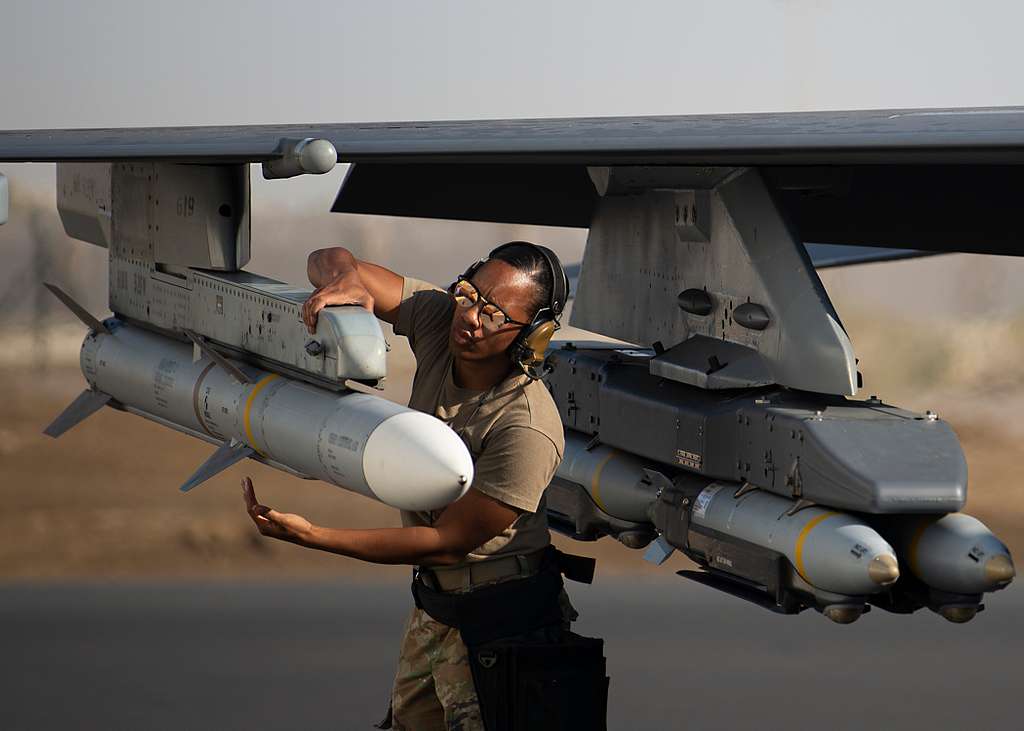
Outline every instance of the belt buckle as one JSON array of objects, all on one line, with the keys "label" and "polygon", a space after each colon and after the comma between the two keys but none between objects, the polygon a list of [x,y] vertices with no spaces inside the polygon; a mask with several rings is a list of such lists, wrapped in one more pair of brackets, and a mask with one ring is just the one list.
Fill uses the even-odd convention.
[{"label": "belt buckle", "polygon": [[418,580],[421,584],[429,589],[436,591],[441,591],[440,583],[432,570],[424,567],[414,567],[414,580]]}]

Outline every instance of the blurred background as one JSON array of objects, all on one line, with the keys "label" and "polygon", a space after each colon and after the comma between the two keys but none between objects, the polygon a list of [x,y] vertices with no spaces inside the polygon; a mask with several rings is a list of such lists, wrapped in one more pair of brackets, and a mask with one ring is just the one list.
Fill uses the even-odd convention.
[{"label": "blurred background", "polygon": [[[108,409],[55,442],[40,431],[85,385],[76,361],[84,329],[40,284],[55,281],[96,314],[106,313],[106,251],[65,237],[55,210],[53,165],[0,165],[10,181],[13,210],[0,238],[0,634],[21,662],[4,670],[16,727],[294,727],[328,720],[359,728],[382,714],[404,611],[407,568],[373,566],[260,539],[243,511],[237,480],[249,473],[263,501],[331,526],[397,525],[394,511],[322,483],[298,481],[255,463],[244,463],[184,497],[176,487],[211,452],[207,444]],[[7,0],[0,13],[0,129],[629,115],[1024,104],[1018,33],[1024,13],[1017,3],[783,1],[594,3],[322,2],[72,2]],[[612,677],[612,728],[695,727],[775,727],[760,704],[800,686],[810,708],[841,708],[835,727],[946,724],[1010,721],[1012,684],[1021,643],[1017,587],[991,597],[990,609],[967,627],[949,626],[934,616],[894,617],[875,612],[850,628],[831,627],[820,617],[777,618],[673,577],[685,559],[651,569],[639,555],[608,540],[566,547],[599,557],[599,587],[575,590],[587,631],[606,636]],[[825,271],[821,277],[854,343],[867,394],[916,410],[931,409],[950,422],[961,438],[971,471],[967,511],[984,520],[1019,556],[1024,554],[1024,502],[1018,486],[1024,400],[1024,258],[950,255]],[[328,214],[345,167],[322,177],[267,182],[253,168],[253,272],[304,283],[306,254],[324,245],[345,244],[358,256],[442,285],[499,242],[522,237],[554,247],[566,263],[580,260],[586,231]],[[392,337],[386,398],[407,400],[413,363],[404,339]],[[250,696],[249,681],[271,683],[276,701]],[[131,654],[155,641],[163,659]],[[240,698],[259,716],[237,716]]]},{"label": "blurred background", "polygon": [[[95,313],[106,313],[106,250],[66,237],[50,193],[23,191],[12,174],[15,199],[10,222],[0,230],[5,266],[0,272],[0,332],[7,346],[0,351],[0,400],[5,418],[0,425],[0,476],[6,509],[1,513],[0,577],[257,575],[267,577],[344,572],[403,573],[258,540],[236,494],[237,477],[251,473],[263,498],[323,523],[370,525],[395,523],[392,511],[355,495],[318,483],[300,481],[249,461],[184,497],[175,489],[212,450],[208,445],[131,416],[106,409],[56,442],[40,434],[42,429],[84,386],[77,359],[85,328],[40,283],[58,282]],[[1024,503],[1015,477],[1024,425],[1016,416],[1024,406],[1024,259],[968,255],[942,256],[821,271],[822,279],[852,339],[864,378],[863,397],[875,393],[888,402],[920,411],[931,409],[954,426],[966,450],[970,472],[968,510],[986,522],[1014,548],[1024,549]],[[585,231],[329,214],[330,194],[316,208],[294,211],[266,199],[254,212],[252,271],[304,284],[306,253],[321,246],[344,243],[358,256],[443,285],[498,242],[523,238],[552,245],[567,263],[580,260]],[[392,347],[384,396],[407,402],[414,362],[405,340],[388,334]],[[643,570],[637,555],[606,540],[598,544],[610,567]]]}]

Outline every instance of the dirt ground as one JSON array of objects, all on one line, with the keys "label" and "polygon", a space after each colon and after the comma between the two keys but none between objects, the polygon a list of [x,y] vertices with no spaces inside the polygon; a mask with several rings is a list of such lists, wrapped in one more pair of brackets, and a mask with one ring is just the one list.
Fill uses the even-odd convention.
[{"label": "dirt ground", "polygon": [[[0,579],[186,577],[305,578],[340,574],[400,579],[409,570],[404,567],[381,567],[260,538],[243,511],[239,485],[241,476],[250,475],[263,502],[331,526],[369,527],[398,525],[397,511],[323,483],[299,480],[249,460],[185,495],[176,488],[211,452],[211,446],[137,417],[105,409],[55,442],[40,431],[84,386],[76,367],[65,365],[33,372],[23,368],[0,368],[0,536]],[[981,415],[977,401],[964,401],[963,411],[944,414],[959,432],[968,459],[971,481],[968,511],[985,521],[1019,555],[1024,549],[1024,504],[1018,481],[1019,438],[1000,419],[968,419],[963,414]],[[675,557],[668,565],[655,569],[641,560],[641,555],[606,538],[591,544],[559,539],[568,550],[598,557],[601,573],[664,571],[685,567],[685,559]],[[393,368],[388,395],[399,400],[407,395],[408,368]]]}]

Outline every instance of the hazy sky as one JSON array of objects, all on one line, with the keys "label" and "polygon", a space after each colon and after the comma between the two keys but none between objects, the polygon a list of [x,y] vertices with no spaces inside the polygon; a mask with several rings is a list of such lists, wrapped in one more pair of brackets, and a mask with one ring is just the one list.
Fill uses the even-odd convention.
[{"label": "hazy sky", "polygon": [[[667,2],[568,0],[537,2],[252,1],[142,0],[2,0],[0,26],[0,129],[62,127],[653,114],[859,108],[1024,104],[1019,30],[1024,24],[1024,6],[1015,2],[939,2],[932,0],[825,2],[767,0]],[[336,189],[337,180],[306,180],[288,187],[300,199]],[[50,166],[38,173],[5,165],[12,179],[50,180]]]},{"label": "hazy sky", "polygon": [[0,58],[2,62],[0,128],[640,114],[880,107],[1011,104],[1024,100],[1018,40],[1024,11],[1014,2],[789,2],[754,0],[746,2],[595,2],[588,0],[532,2],[329,2],[109,1],[5,0],[0,28]]},{"label": "hazy sky", "polygon": [[[767,0],[642,2],[580,0],[497,2],[397,2],[385,0],[265,2],[110,0],[0,0],[0,129],[67,127],[662,114],[828,109],[1007,105],[1024,104],[1023,3],[909,0],[826,2]],[[908,276],[929,283],[928,291],[945,291],[963,281],[962,265],[945,260],[884,267],[870,278],[856,272],[830,277],[830,287],[862,299],[903,294],[899,301],[920,312],[948,311],[952,306],[907,289]],[[285,204],[302,211],[304,222],[327,228],[339,218],[326,212],[344,172],[341,165],[331,175],[265,183],[254,173],[254,216]],[[1024,259],[987,267],[1001,275],[987,287],[1003,308],[1024,306],[1015,284]],[[37,186],[52,195],[53,165],[0,165],[12,180],[13,195]],[[417,223],[415,247],[448,230]],[[581,234],[556,239],[583,242]]]}]

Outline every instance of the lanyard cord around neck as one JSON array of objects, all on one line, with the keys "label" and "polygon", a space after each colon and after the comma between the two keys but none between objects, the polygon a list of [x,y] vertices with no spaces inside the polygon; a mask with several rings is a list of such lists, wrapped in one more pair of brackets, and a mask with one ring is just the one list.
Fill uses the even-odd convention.
[{"label": "lanyard cord around neck", "polygon": [[[461,406],[458,412],[450,419],[442,419],[461,439],[465,437],[465,431],[476,416],[484,404],[510,392],[514,389],[501,393],[496,393],[497,389],[508,380],[507,376],[478,397],[472,413],[464,419],[459,419],[465,411],[466,405]],[[434,412],[436,416],[443,390],[443,384],[438,393],[437,400],[435,404]],[[454,373],[453,369],[454,363],[453,358],[449,364],[449,373],[452,379],[452,384],[454,387]],[[462,421],[460,426],[456,427],[456,421]],[[515,387],[525,387],[526,384],[522,384]]]}]

